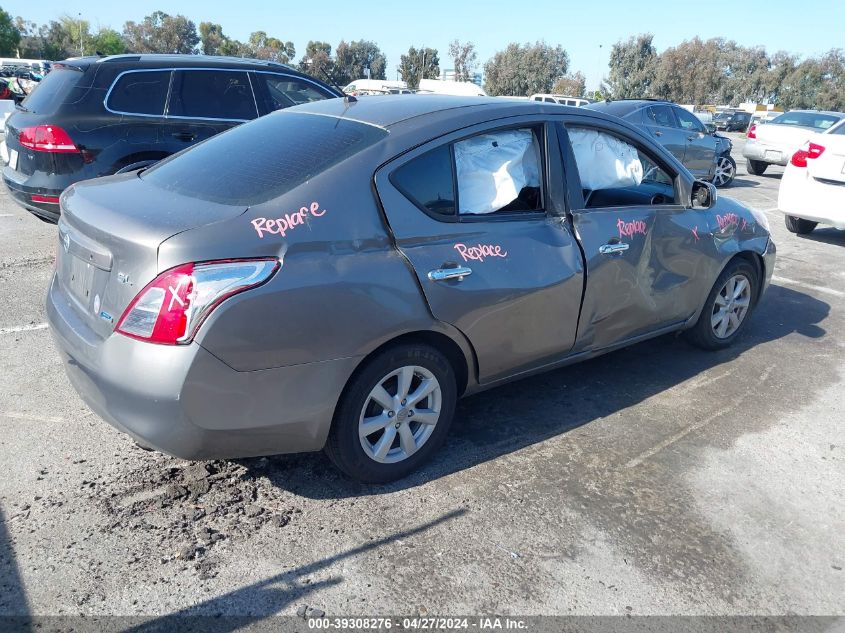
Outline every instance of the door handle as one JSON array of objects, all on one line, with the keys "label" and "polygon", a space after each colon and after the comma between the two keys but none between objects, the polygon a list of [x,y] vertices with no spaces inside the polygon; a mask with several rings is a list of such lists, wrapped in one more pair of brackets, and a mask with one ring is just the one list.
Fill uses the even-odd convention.
[{"label": "door handle", "polygon": [[661,131],[657,130],[655,130],[654,133],[654,135],[658,137],[662,136],[663,133]]},{"label": "door handle", "polygon": [[687,139],[689,141],[693,141],[698,139],[702,137],[699,136],[697,135],[691,135],[693,136],[688,136]]},{"label": "door handle", "polygon": [[188,142],[196,139],[196,134],[188,132],[178,132],[171,134],[175,139]]},{"label": "door handle", "polygon": [[431,270],[427,275],[430,281],[441,281],[455,279],[462,281],[464,277],[470,275],[473,271],[467,267],[455,267],[453,268],[439,269]]},{"label": "door handle", "polygon": [[609,243],[599,247],[600,254],[611,254],[620,253],[629,250],[629,244],[625,243]]}]

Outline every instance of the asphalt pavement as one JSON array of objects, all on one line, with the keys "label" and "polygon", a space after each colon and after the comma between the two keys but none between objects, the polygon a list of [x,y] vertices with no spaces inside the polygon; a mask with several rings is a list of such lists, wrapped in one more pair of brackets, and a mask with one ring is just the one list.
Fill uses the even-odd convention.
[{"label": "asphalt pavement", "polygon": [[384,488],[352,484],[337,473],[322,454],[194,464],[142,450],[90,412],[67,382],[46,325],[43,303],[57,242],[55,226],[43,223],[0,196],[0,615],[291,615],[306,608],[331,615],[524,614],[636,615],[653,614],[845,615],[845,389],[845,232],[821,227],[805,238],[789,234],[775,208],[781,168],[757,178],[746,174],[739,135],[732,134],[739,168],[734,186],[720,192],[766,212],[779,250],[774,281],[741,342],[730,350],[706,354],[672,335],[463,400],[447,444],[435,462],[408,479]]}]

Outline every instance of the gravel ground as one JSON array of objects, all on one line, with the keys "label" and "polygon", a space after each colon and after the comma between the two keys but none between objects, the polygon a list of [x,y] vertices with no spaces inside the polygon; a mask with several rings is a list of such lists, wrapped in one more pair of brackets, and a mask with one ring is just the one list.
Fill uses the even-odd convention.
[{"label": "gravel ground", "polygon": [[140,449],[89,411],[68,384],[44,324],[43,299],[55,248],[55,227],[37,221],[0,194],[0,465],[0,615],[264,615],[489,613],[611,615],[676,614],[842,615],[845,610],[845,434],[842,427],[845,330],[845,232],[822,228],[804,239],[787,233],[775,208],[780,169],[748,177],[736,140],[739,171],[735,186],[721,192],[767,212],[779,250],[775,279],[741,344],[720,353],[703,353],[670,336],[463,400],[447,447],[432,465],[405,481],[383,487],[364,487],[341,478],[321,453],[226,462],[189,463]]}]

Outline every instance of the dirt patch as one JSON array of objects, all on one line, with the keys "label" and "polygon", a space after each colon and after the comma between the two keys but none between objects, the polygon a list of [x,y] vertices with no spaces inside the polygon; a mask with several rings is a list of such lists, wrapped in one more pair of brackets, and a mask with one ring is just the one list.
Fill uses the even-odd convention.
[{"label": "dirt patch", "polygon": [[187,462],[152,453],[141,457],[140,463],[117,478],[88,481],[82,483],[97,493],[90,498],[98,503],[107,518],[103,532],[142,530],[157,537],[143,542],[157,544],[153,551],[130,552],[130,563],[157,558],[163,565],[190,562],[202,576],[209,577],[216,575],[212,551],[222,542],[248,538],[264,527],[284,528],[301,509],[291,506],[291,496],[275,487],[265,473],[269,471],[269,459],[249,460],[249,468],[241,463],[221,461]]}]

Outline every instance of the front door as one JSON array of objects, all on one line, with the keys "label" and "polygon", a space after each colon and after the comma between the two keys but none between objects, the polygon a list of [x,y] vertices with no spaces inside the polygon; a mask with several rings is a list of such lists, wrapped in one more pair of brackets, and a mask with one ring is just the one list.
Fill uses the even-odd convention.
[{"label": "front door", "polygon": [[627,130],[609,122],[604,125],[570,116],[565,126],[560,127],[566,171],[575,182],[570,182],[570,199],[573,222],[584,251],[587,281],[578,334],[578,350],[604,348],[685,320],[696,311],[701,290],[696,282],[698,260],[689,256],[689,246],[707,236],[706,218],[680,204],[674,184],[675,174]]},{"label": "front door", "polygon": [[[559,359],[574,346],[583,286],[583,267],[579,249],[559,204],[564,199],[556,134],[542,122],[520,118],[510,125],[483,124],[442,138],[421,147],[384,166],[376,175],[376,184],[395,242],[415,271],[434,317],[458,328],[472,344],[478,361],[480,383],[485,383]],[[554,185],[550,187],[550,173],[555,173]]]},{"label": "front door", "polygon": [[645,107],[644,118],[646,128],[655,141],[662,145],[674,155],[683,164],[687,146],[687,133],[681,129],[672,109],[669,105],[661,104]]}]

